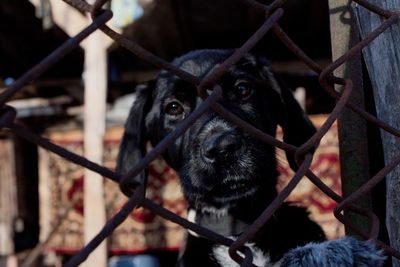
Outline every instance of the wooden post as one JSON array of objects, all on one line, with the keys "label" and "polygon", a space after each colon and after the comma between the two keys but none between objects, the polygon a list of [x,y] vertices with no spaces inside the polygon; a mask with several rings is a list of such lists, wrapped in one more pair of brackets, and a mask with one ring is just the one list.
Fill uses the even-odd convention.
[{"label": "wooden post", "polygon": [[[340,158],[343,196],[347,196],[356,190],[370,178],[369,169],[369,165],[366,124],[364,119],[349,109],[345,108],[339,117],[338,122]],[[333,60],[337,59],[350,49],[349,48],[357,42],[358,33],[356,27],[355,19],[347,0],[334,0],[329,2],[330,10],[330,14],[332,53]],[[364,109],[364,97],[361,66],[361,58],[358,56],[348,61],[334,72],[335,76],[352,79],[354,86],[353,91],[349,101]],[[345,215],[349,217],[355,224],[362,227],[365,231],[369,230],[368,220],[364,217],[345,211]],[[357,202],[358,205],[366,209],[372,209],[371,199],[370,194]],[[351,235],[355,234],[348,228],[346,228],[346,233]],[[338,86],[334,88],[339,92],[343,87]]]},{"label": "wooden post", "polygon": [[[103,152],[103,141],[105,133],[105,121],[106,99],[107,80],[106,53],[105,39],[101,32],[97,31],[87,38],[85,50],[85,63],[84,80],[85,84],[84,100],[85,104],[84,109],[84,153],[85,157],[97,163],[102,164]],[[89,242],[101,229],[106,224],[106,218],[103,185],[103,178],[99,175],[91,171],[86,169],[84,176],[84,233],[85,244]],[[84,265],[90,267],[107,267],[107,249],[104,241],[88,258]]]},{"label": "wooden post", "polygon": [[[388,123],[394,127],[400,129],[400,45],[400,23],[397,23],[387,30],[363,50],[364,57],[373,88],[378,118]],[[390,245],[395,249],[400,250],[400,165],[386,177],[387,193],[387,215],[386,220],[390,241]],[[360,6],[356,6],[355,11],[357,15],[361,36],[364,37],[370,32],[375,29],[382,23],[383,19]],[[400,155],[400,139],[382,130],[382,137],[384,152],[385,164],[387,164],[396,156]],[[388,10],[400,11],[400,2],[397,0],[388,0],[384,1],[376,0],[370,0],[369,2]],[[393,266],[400,267],[400,261],[393,257]]]},{"label": "wooden post", "polygon": [[[80,32],[83,28],[87,26],[88,21],[86,17],[76,9],[71,7],[71,6],[63,1],[57,0],[48,0],[51,6],[52,19],[53,19],[55,24],[68,34],[70,36],[74,36]],[[42,0],[29,0],[37,9],[41,9]]]},{"label": "wooden post", "polygon": [[5,256],[14,253],[13,240],[13,224],[17,214],[18,204],[17,206],[16,185],[16,176],[15,172],[13,147],[10,139],[2,139],[0,142],[0,256]]},{"label": "wooden post", "polygon": [[38,148],[39,162],[39,188],[38,186],[39,194],[39,210],[40,214],[39,219],[40,229],[39,242],[43,242],[47,238],[51,231],[51,216],[50,212],[51,208],[51,191],[49,186],[51,177],[50,172],[49,156],[47,151],[42,148]]}]

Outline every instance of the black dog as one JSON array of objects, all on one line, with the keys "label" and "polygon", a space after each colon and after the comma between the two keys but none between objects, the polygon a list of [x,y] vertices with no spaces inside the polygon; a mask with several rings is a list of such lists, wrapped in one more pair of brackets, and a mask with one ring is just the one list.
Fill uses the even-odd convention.
[{"label": "black dog", "polygon": [[[172,145],[163,155],[168,164],[176,170],[180,177],[183,191],[189,205],[189,219],[218,233],[234,238],[241,234],[261,213],[277,195],[276,186],[277,178],[275,149],[228,122],[211,110],[200,117],[191,128]],[[285,142],[298,146],[302,144],[316,131],[288,89],[279,82],[271,71],[266,59],[247,54],[224,75],[218,82],[223,92],[223,99],[219,101],[225,108],[269,135],[274,136],[278,124],[283,128]],[[136,164],[145,154],[145,147],[147,140],[155,145],[170,132],[201,103],[194,86],[162,70],[155,80],[150,82],[147,87],[140,89],[128,119],[118,160],[118,171],[124,174]],[[313,241],[320,242],[325,240],[324,233],[318,225],[309,219],[306,211],[302,208],[284,204],[262,228],[249,245],[254,255],[254,263],[260,266],[278,266],[282,261],[282,257],[290,250]],[[179,266],[199,267],[226,266],[238,266],[229,256],[226,247],[217,244],[194,233],[189,233]],[[188,54],[174,60],[173,64],[198,77],[204,77],[231,54],[231,50],[200,50]],[[293,156],[287,154],[290,165],[295,166]],[[294,262],[292,258],[287,262]]]}]

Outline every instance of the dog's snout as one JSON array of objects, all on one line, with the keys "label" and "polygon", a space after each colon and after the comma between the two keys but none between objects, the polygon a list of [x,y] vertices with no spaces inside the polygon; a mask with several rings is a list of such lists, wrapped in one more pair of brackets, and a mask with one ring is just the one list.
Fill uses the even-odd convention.
[{"label": "dog's snout", "polygon": [[223,135],[214,136],[210,137],[205,143],[203,154],[207,161],[211,162],[215,162],[217,161],[221,162],[225,162],[232,158],[233,154],[241,147],[241,143],[239,138],[235,135],[231,133],[221,134]]}]

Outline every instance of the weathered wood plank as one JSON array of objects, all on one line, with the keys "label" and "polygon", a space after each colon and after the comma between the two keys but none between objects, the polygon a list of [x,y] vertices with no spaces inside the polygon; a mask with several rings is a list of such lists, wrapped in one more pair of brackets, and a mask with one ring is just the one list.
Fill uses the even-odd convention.
[{"label": "weathered wood plank", "polygon": [[[363,51],[369,75],[371,79],[377,111],[378,118],[388,123],[394,127],[400,129],[400,29],[400,23],[397,23],[375,40],[367,47]],[[400,165],[386,177],[387,191],[387,216],[386,221],[388,229],[391,246],[400,251],[400,167]],[[356,6],[355,10],[358,19],[360,32],[363,37],[375,29],[382,23],[383,19],[372,13],[360,6]],[[400,154],[400,140],[382,130],[382,137],[384,150],[385,164],[389,163],[394,157]],[[396,0],[388,0],[384,1],[376,0],[370,0],[368,1],[376,5],[389,10],[400,10],[400,1]],[[393,266],[400,267],[400,261],[393,259]]]},{"label": "weathered wood plank", "polygon": [[[366,124],[364,119],[349,109],[345,108],[338,118],[338,123],[341,172],[343,196],[346,197],[356,190],[369,179],[367,135]],[[352,45],[357,42],[358,35],[356,31],[355,19],[347,0],[329,0],[332,48],[332,55],[333,61],[347,52]],[[350,98],[350,102],[364,109],[364,99],[363,84],[361,72],[361,58],[358,56],[349,60],[335,71],[335,76],[352,79],[354,87]],[[361,216],[345,211],[345,215],[351,219],[355,225],[362,227],[367,232],[369,228],[368,222],[365,217]],[[371,199],[370,194],[357,201],[357,205],[367,209],[372,209]],[[354,235],[350,228],[346,228],[346,234]],[[342,91],[342,86],[335,86],[336,91]]]},{"label": "weathered wood plank", "polygon": [[5,256],[14,252],[13,241],[13,222],[17,215],[18,205],[17,207],[16,184],[16,175],[14,169],[14,157],[12,141],[8,139],[2,139],[0,142],[0,256]]}]

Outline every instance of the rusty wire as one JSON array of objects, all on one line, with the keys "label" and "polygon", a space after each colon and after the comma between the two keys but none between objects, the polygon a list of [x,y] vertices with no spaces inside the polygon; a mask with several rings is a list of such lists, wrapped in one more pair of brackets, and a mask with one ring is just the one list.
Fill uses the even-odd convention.
[{"label": "rusty wire", "polygon": [[[0,128],[8,128],[15,134],[63,157],[76,164],[80,165],[116,182],[120,183],[121,189],[132,196],[119,212],[111,218],[97,236],[68,262],[66,266],[76,266],[83,262],[88,256],[118,225],[122,223],[135,207],[141,206],[159,215],[218,243],[228,246],[230,256],[242,266],[252,266],[252,253],[245,245],[271,217],[304,176],[328,196],[339,204],[333,213],[341,222],[365,238],[373,241],[390,255],[400,258],[400,252],[378,240],[379,220],[372,211],[362,209],[356,205],[356,201],[368,192],[400,163],[400,154],[360,188],[344,199],[329,188],[310,169],[314,149],[318,147],[320,141],[346,106],[371,123],[399,138],[400,130],[393,127],[376,118],[361,108],[348,102],[353,87],[352,81],[334,76],[333,71],[357,54],[361,53],[361,49],[368,45],[378,36],[399,20],[399,14],[375,6],[364,0],[352,0],[385,20],[381,25],[343,55],[324,69],[305,54],[286,34],[278,24],[279,19],[284,13],[282,6],[285,0],[276,0],[269,5],[265,5],[254,0],[243,0],[256,11],[264,12],[266,20],[255,33],[223,63],[203,79],[192,75],[156,56],[144,48],[114,31],[104,24],[112,17],[112,12],[101,8],[110,0],[98,0],[92,5],[80,0],[62,0],[82,12],[89,13],[94,21],[74,37],[70,39],[18,79],[0,95]],[[141,59],[159,68],[166,70],[197,87],[199,96],[205,101],[173,131],[124,176],[118,174],[52,143],[28,129],[14,122],[16,117],[16,110],[5,103],[17,92],[35,80],[76,47],[88,36],[96,30],[100,30]],[[139,174],[154,159],[159,155],[188,129],[202,114],[211,108],[224,118],[266,143],[294,154],[299,168],[287,186],[280,192],[276,198],[253,223],[235,240],[220,235],[208,229],[192,223],[155,203],[145,197],[146,185],[134,183],[132,178]],[[319,76],[320,84],[330,95],[338,100],[336,106],[320,129],[302,146],[298,147],[282,142],[252,126],[227,110],[217,102],[221,95],[221,89],[217,84],[219,78],[260,40],[270,29],[297,57]],[[371,222],[369,234],[352,224],[342,213],[345,208],[363,216]],[[334,84],[343,85],[343,90],[340,94],[333,89]],[[211,95],[206,92],[210,89],[214,89]]]}]

